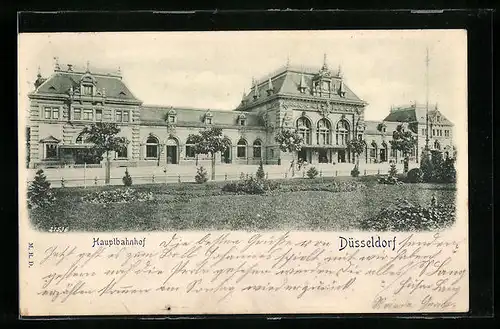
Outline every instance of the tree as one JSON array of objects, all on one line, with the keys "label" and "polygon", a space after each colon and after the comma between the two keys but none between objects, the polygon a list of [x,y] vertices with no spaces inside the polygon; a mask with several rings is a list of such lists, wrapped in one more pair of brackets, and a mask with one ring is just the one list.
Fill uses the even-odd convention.
[{"label": "tree", "polygon": [[51,184],[47,180],[42,169],[39,169],[36,173],[36,175],[33,182],[31,182],[28,188],[28,206],[31,208],[44,207],[49,206],[56,200],[53,194],[50,186]]},{"label": "tree", "polygon": [[109,185],[110,179],[110,151],[119,151],[127,147],[129,141],[124,137],[119,137],[115,136],[120,132],[120,129],[116,123],[98,122],[84,128],[83,132],[85,135],[85,141],[89,143],[93,144],[92,148],[95,152],[101,154],[105,153],[106,157],[105,172],[105,183]]},{"label": "tree", "polygon": [[292,177],[295,173],[295,152],[299,152],[301,150],[302,146],[303,139],[301,135],[296,130],[292,129],[282,129],[275,135],[275,140],[278,144],[281,151],[286,152],[292,153]]},{"label": "tree", "polygon": [[409,155],[412,150],[415,146],[417,141],[412,132],[405,129],[401,123],[393,133],[393,139],[390,141],[392,149],[401,151],[403,153],[404,161],[404,170],[405,174],[408,171]]},{"label": "tree", "polygon": [[200,131],[199,134],[191,134],[187,137],[193,142],[196,154],[209,154],[211,157],[211,180],[215,180],[215,154],[218,152],[224,152],[227,148],[231,147],[231,143],[230,139],[226,136],[222,134],[222,129],[220,128],[213,127],[206,129]]},{"label": "tree", "polygon": [[[355,169],[359,171],[359,156],[364,152],[366,143],[362,138],[355,138],[348,141],[347,146],[348,151],[355,155],[356,161]],[[358,129],[360,120],[359,116],[355,126],[355,136],[359,135],[358,134]],[[376,127],[380,130],[381,132],[383,128]],[[383,125],[385,128],[385,124],[381,123],[379,126]]]},{"label": "tree", "polygon": [[353,139],[348,141],[347,146],[348,151],[352,153],[356,158],[356,163],[355,167],[359,167],[359,157],[363,152],[365,148],[365,142],[361,139]]}]

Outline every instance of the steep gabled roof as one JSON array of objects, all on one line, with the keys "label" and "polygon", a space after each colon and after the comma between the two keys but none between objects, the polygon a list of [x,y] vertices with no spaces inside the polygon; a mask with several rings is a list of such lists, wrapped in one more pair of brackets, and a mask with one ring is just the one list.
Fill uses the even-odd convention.
[{"label": "steep gabled roof", "polygon": [[[426,124],[426,107],[418,105],[413,105],[409,106],[405,106],[399,107],[392,109],[390,113],[383,121],[394,122],[417,122],[422,124]],[[453,123],[446,118],[439,110],[435,109],[429,109],[429,121],[445,125],[453,125]],[[439,122],[434,121],[439,117],[440,118]]]},{"label": "steep gabled roof", "polygon": [[[80,80],[86,73],[82,72],[60,71],[56,71],[32,93],[33,95],[42,94],[49,94],[68,95],[70,89],[76,90],[76,88],[80,88]],[[95,79],[97,91],[105,92],[107,98],[113,98],[118,99],[139,101],[132,93],[121,79],[120,76],[95,74],[90,73]]]},{"label": "steep gabled roof", "polygon": [[[270,97],[267,92],[269,79],[270,79],[274,88],[273,94],[284,95],[293,95],[312,96],[311,92],[313,85],[313,80],[320,70],[320,68],[303,68],[286,66],[269,75],[252,83],[252,87],[249,93],[243,97],[242,101],[248,105],[255,101],[254,96],[257,95],[257,100],[261,100],[267,97]],[[331,78],[332,84],[332,89],[336,91],[339,89],[342,81],[342,88],[345,93],[343,98],[338,92],[333,92],[329,99],[334,100],[342,100],[360,102],[364,102],[344,83],[345,79],[332,75]],[[301,93],[299,86],[300,86],[302,78],[307,88],[305,93]]]}]

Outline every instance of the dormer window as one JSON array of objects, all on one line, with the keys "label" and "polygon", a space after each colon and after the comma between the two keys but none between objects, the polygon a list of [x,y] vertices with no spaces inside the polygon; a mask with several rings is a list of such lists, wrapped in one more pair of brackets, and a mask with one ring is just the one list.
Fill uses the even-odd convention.
[{"label": "dormer window", "polygon": [[172,109],[167,112],[166,120],[168,124],[172,124],[176,123],[176,111]]},{"label": "dormer window", "polygon": [[244,114],[240,114],[238,117],[238,125],[243,126],[247,125],[246,124],[246,116]]},{"label": "dormer window", "polygon": [[208,125],[211,125],[213,122],[212,117],[212,113],[209,111],[208,110],[205,114],[204,119],[204,123]]}]

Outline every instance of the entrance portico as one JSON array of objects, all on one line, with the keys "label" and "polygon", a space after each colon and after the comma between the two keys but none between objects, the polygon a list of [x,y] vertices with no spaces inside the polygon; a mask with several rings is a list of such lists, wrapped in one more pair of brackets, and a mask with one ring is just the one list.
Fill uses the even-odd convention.
[{"label": "entrance portico", "polygon": [[342,147],[334,146],[336,147],[328,146],[317,145],[315,146],[303,146],[301,150],[297,153],[297,159],[300,160],[306,161],[311,164],[330,163],[347,163],[351,162],[350,152],[347,151],[346,147]]}]

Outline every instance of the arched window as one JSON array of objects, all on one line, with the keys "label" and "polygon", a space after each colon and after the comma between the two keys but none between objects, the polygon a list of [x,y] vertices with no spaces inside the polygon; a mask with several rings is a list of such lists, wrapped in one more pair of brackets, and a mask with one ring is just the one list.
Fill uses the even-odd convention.
[{"label": "arched window", "polygon": [[124,159],[128,157],[128,150],[127,146],[125,146],[121,148],[116,152],[116,158],[120,159]]},{"label": "arched window", "polygon": [[259,140],[255,140],[253,144],[253,157],[256,158],[261,158],[261,141]]},{"label": "arched window", "polygon": [[238,143],[237,144],[237,157],[240,158],[246,158],[246,151],[247,143],[244,139],[240,139]]},{"label": "arched window", "polygon": [[331,129],[329,121],[325,119],[320,119],[322,120],[318,121],[317,128],[317,143],[321,145],[326,144],[331,144],[331,138],[330,129]]},{"label": "arched window", "polygon": [[146,157],[149,158],[157,158],[158,156],[158,154],[159,142],[157,138],[153,136],[149,136],[146,142]]},{"label": "arched window", "polygon": [[304,145],[305,144],[311,144],[311,122],[306,117],[302,117],[297,120],[297,127],[298,133],[302,136]]},{"label": "arched window", "polygon": [[346,145],[349,139],[349,125],[347,121],[345,120],[341,120],[337,123],[336,132],[336,144],[339,145]]},{"label": "arched window", "polygon": [[192,137],[188,137],[185,148],[185,157],[188,158],[195,158],[196,155],[195,150],[195,142],[193,138]]},{"label": "arched window", "polygon": [[440,143],[436,140],[434,143],[434,147],[436,150],[440,150]]}]

